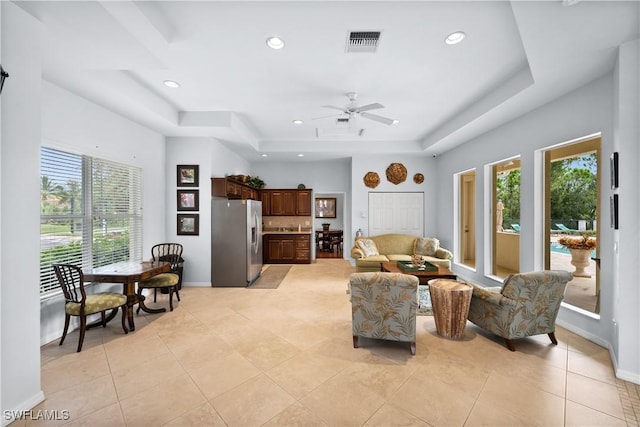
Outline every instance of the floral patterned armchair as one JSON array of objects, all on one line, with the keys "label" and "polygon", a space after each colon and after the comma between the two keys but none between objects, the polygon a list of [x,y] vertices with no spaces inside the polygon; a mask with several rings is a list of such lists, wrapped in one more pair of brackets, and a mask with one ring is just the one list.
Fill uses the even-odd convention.
[{"label": "floral patterned armchair", "polygon": [[558,345],[554,334],[555,330],[555,322],[564,293],[567,282],[572,279],[572,274],[566,271],[558,270],[541,271],[517,274],[511,275],[505,279],[502,288],[485,288],[474,285],[473,293],[468,318],[473,323],[503,338],[509,350],[515,351],[513,339],[547,333],[553,344]]},{"label": "floral patterned armchair", "polygon": [[352,331],[354,348],[358,348],[358,337],[382,339],[405,342],[409,342],[411,354],[415,356],[416,344],[416,314],[418,302],[418,279],[414,276],[397,273],[373,272],[351,273],[349,284],[352,307]]}]

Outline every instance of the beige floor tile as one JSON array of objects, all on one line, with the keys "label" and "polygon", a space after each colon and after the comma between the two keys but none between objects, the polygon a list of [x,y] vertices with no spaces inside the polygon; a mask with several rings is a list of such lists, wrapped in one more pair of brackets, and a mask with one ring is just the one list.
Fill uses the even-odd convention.
[{"label": "beige floor tile", "polygon": [[301,352],[301,350],[287,341],[271,332],[262,330],[263,331],[254,331],[245,335],[242,340],[233,344],[234,349],[248,360],[252,362],[258,369],[265,371],[293,357]]},{"label": "beige floor tile", "polygon": [[539,390],[533,389],[525,384],[515,381],[507,375],[493,373],[488,379],[467,421],[467,425],[530,425],[561,426],[564,422],[564,398]]},{"label": "beige floor tile", "polygon": [[233,389],[213,399],[212,404],[228,426],[255,426],[262,425],[294,403],[295,399],[265,375],[261,374]]},{"label": "beige floor tile", "polygon": [[[69,411],[70,419],[78,419],[114,404],[118,402],[117,394],[110,375],[105,375],[91,381],[85,382],[75,386],[66,388],[62,390],[50,393],[45,396],[45,400],[34,408],[34,411],[42,410],[51,411],[61,411],[65,410]],[[58,420],[45,424],[49,425],[60,425],[68,422],[68,420]],[[35,421],[32,422],[28,420],[26,425],[43,425]]]},{"label": "beige floor tile", "polygon": [[207,362],[203,362],[200,366],[187,369],[190,375],[206,397],[210,401],[219,395],[236,387],[246,381],[260,374],[260,370],[256,368],[253,364],[236,352],[233,353],[223,358],[211,360]]},{"label": "beige floor tile", "polygon": [[119,399],[125,399],[142,391],[147,390],[162,384],[171,379],[186,374],[185,370],[181,366],[170,353],[165,353],[158,356],[120,370],[113,370],[112,375]]},{"label": "beige floor tile", "polygon": [[125,344],[109,345],[105,345],[105,349],[108,361],[112,371],[124,370],[131,367],[169,352],[168,348],[158,336],[154,336],[141,340],[135,339],[138,337],[132,337],[131,341]]},{"label": "beige floor tile", "polygon": [[102,409],[98,410],[78,419],[71,419],[70,423],[65,425],[69,427],[113,427],[126,426],[122,412],[119,403],[115,403]]},{"label": "beige floor tile", "polygon": [[349,363],[310,352],[305,352],[297,355],[266,372],[268,376],[272,379],[290,394],[297,399],[302,398],[322,383],[347,367]]},{"label": "beige floor tile", "polygon": [[362,425],[386,402],[379,395],[355,380],[349,381],[349,377],[332,377],[299,401],[301,404],[308,408],[317,416],[326,419],[329,425],[336,426],[347,426]]},{"label": "beige floor tile", "polygon": [[325,421],[299,403],[295,403],[279,413],[262,426],[265,427],[296,426],[302,427],[329,426]]},{"label": "beige floor tile", "polygon": [[606,427],[621,426],[627,426],[627,423],[622,419],[616,418],[609,415],[571,401],[567,401],[566,408],[566,420],[565,425],[579,427],[589,426],[593,427],[600,426]]},{"label": "beige floor tile", "polygon": [[210,330],[196,338],[192,338],[190,344],[173,349],[172,352],[181,365],[187,369],[196,369],[204,363],[226,357],[230,355],[235,351],[232,346],[227,343],[216,334]]},{"label": "beige floor tile", "polygon": [[110,374],[109,366],[103,346],[97,346],[97,347],[85,349],[80,353],[75,352],[68,354],[63,354],[49,361],[42,369],[41,374],[42,388],[46,395],[51,392],[63,390],[68,387],[72,387],[82,383],[91,381],[102,376]]},{"label": "beige floor tile", "polygon": [[619,395],[616,386],[600,381],[580,375],[569,372],[567,375],[567,400],[569,400],[599,411],[617,418],[624,419],[624,414]]},{"label": "beige floor tile", "polygon": [[227,426],[215,409],[209,403],[205,403],[200,406],[186,412],[178,417],[171,420],[162,426],[167,427],[199,427],[208,426],[212,427]]},{"label": "beige floor tile", "polygon": [[610,359],[608,352],[602,351],[589,356],[585,355],[585,354],[572,351],[568,351],[568,371],[612,384],[616,384],[616,377]]},{"label": "beige floor tile", "polygon": [[168,379],[163,383],[124,399],[120,401],[126,424],[133,426],[154,426],[161,425],[204,404],[206,399],[187,374]]},{"label": "beige floor tile", "polygon": [[402,426],[411,427],[427,427],[430,425],[407,412],[394,406],[395,405],[385,404],[366,422],[365,426],[370,427],[398,427]]}]

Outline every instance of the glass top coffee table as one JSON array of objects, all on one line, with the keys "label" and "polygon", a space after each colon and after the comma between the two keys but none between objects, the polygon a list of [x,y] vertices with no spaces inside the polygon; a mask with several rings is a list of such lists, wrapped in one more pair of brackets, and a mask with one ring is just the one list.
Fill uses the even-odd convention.
[{"label": "glass top coffee table", "polygon": [[433,264],[430,264],[438,269],[436,270],[430,270],[404,269],[399,266],[397,261],[393,261],[391,262],[381,262],[381,271],[385,272],[400,273],[416,276],[419,280],[420,285],[427,285],[429,280],[436,279],[457,279],[457,276],[450,270],[445,267]]}]

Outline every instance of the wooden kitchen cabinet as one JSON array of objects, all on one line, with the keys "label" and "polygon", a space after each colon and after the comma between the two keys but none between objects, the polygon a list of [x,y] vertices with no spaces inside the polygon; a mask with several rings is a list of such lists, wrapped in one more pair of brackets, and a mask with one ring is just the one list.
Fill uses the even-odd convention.
[{"label": "wooden kitchen cabinet", "polygon": [[296,215],[303,216],[311,216],[312,203],[311,196],[311,190],[298,190],[296,193]]},{"label": "wooden kitchen cabinet", "polygon": [[312,190],[282,189],[260,190],[263,210],[263,216],[311,216],[312,208],[311,198]]},{"label": "wooden kitchen cabinet", "polygon": [[281,234],[268,234],[263,236],[263,262],[266,264],[289,263],[293,264],[298,263],[310,263],[310,235],[302,234],[290,234],[285,233]]},{"label": "wooden kitchen cabinet", "polygon": [[229,199],[247,199],[258,200],[258,191],[255,189],[244,184],[228,178],[211,178],[211,188],[212,196],[217,197],[225,197]]}]

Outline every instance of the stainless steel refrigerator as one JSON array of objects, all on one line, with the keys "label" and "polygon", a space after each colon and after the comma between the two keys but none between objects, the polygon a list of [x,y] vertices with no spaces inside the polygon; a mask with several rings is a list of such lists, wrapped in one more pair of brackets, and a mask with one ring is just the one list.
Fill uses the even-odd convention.
[{"label": "stainless steel refrigerator", "polygon": [[212,287],[245,287],[249,285],[259,277],[262,267],[262,207],[260,201],[250,200],[240,200],[212,199],[212,226]]}]

